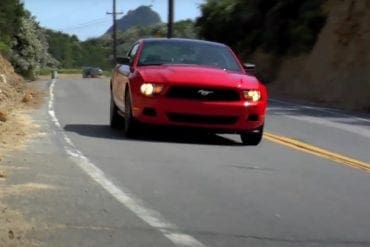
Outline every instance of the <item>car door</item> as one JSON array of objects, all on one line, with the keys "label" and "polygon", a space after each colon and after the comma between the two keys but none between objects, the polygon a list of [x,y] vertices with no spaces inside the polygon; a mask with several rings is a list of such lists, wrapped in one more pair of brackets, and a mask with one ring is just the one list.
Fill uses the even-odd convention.
[{"label": "car door", "polygon": [[112,85],[115,103],[116,103],[117,107],[124,111],[124,98],[125,94],[126,84],[129,83],[129,76],[130,78],[132,64],[139,47],[139,43],[136,43],[131,49],[128,54],[129,62],[129,64],[118,64],[115,69],[114,76],[114,80],[112,80]]}]

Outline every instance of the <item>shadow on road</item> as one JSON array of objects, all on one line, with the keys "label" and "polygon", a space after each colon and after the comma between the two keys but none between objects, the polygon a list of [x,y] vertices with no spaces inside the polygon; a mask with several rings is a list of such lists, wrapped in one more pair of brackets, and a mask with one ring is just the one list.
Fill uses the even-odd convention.
[{"label": "shadow on road", "polygon": [[68,132],[74,132],[80,135],[85,136],[97,138],[110,139],[120,139],[124,138],[122,131],[116,130],[111,129],[108,125],[102,125],[82,124],[69,124],[65,125],[64,130]]},{"label": "shadow on road", "polygon": [[158,142],[180,143],[191,144],[216,145],[235,146],[239,146],[242,144],[235,141],[215,134],[211,134],[200,131],[178,128],[170,128],[148,127],[143,127],[134,139],[127,139],[124,135],[122,130],[115,130],[111,129],[109,125],[78,124],[67,124],[64,128],[65,131],[70,132],[74,132],[80,135],[89,137],[98,138],[135,141]]}]

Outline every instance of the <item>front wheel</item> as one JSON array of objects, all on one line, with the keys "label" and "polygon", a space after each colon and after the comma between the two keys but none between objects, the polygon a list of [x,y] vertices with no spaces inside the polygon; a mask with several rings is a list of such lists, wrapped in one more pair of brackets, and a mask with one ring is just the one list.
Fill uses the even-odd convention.
[{"label": "front wheel", "polygon": [[118,114],[118,109],[115,103],[114,102],[113,97],[111,94],[110,101],[110,127],[114,129],[118,129],[122,127],[123,125],[123,121],[122,117]]},{"label": "front wheel", "polygon": [[254,146],[258,145],[261,141],[263,136],[263,130],[264,126],[263,125],[257,129],[253,131],[248,131],[241,133],[240,134],[241,140],[243,145],[249,145]]},{"label": "front wheel", "polygon": [[126,90],[125,97],[125,116],[124,133],[126,137],[131,138],[135,137],[135,136],[137,133],[137,121],[136,123],[132,113],[132,107],[131,98],[130,94],[128,90]]}]

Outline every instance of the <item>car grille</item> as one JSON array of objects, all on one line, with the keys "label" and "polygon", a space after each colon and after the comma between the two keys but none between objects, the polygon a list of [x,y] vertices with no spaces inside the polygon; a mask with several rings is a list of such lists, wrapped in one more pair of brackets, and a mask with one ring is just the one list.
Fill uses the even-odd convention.
[{"label": "car grille", "polygon": [[240,100],[240,95],[236,90],[228,89],[216,89],[212,88],[194,87],[175,86],[170,88],[166,95],[166,96],[170,98],[187,99],[191,100],[212,101],[236,101]]},{"label": "car grille", "polygon": [[209,124],[233,124],[237,123],[238,117],[234,116],[209,116],[190,114],[171,113],[167,113],[167,117],[172,121],[175,122],[188,123]]}]

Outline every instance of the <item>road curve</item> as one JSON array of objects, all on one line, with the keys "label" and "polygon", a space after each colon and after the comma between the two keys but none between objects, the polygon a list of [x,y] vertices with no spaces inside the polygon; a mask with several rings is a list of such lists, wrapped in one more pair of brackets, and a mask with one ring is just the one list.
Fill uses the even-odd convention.
[{"label": "road curve", "polygon": [[[144,246],[139,239],[144,238],[160,242],[157,246],[347,246],[370,246],[370,173],[344,165],[340,162],[292,148],[286,145],[266,139],[257,147],[240,146],[239,135],[207,135],[152,129],[135,140],[126,139],[120,131],[113,131],[108,127],[109,107],[109,83],[99,79],[82,79],[78,80],[57,80],[52,89],[53,98],[51,110],[60,126],[55,126],[65,150],[82,170],[90,175],[92,181],[103,187],[107,193],[115,198],[130,217],[128,228],[141,224],[152,230],[139,231],[131,246]],[[365,117],[356,117],[325,109],[292,104],[278,101],[270,101],[265,131],[278,136],[284,136],[368,164],[370,160],[370,120]],[[119,246],[120,238],[113,238],[110,246]],[[110,215],[114,218],[122,215]]]}]

